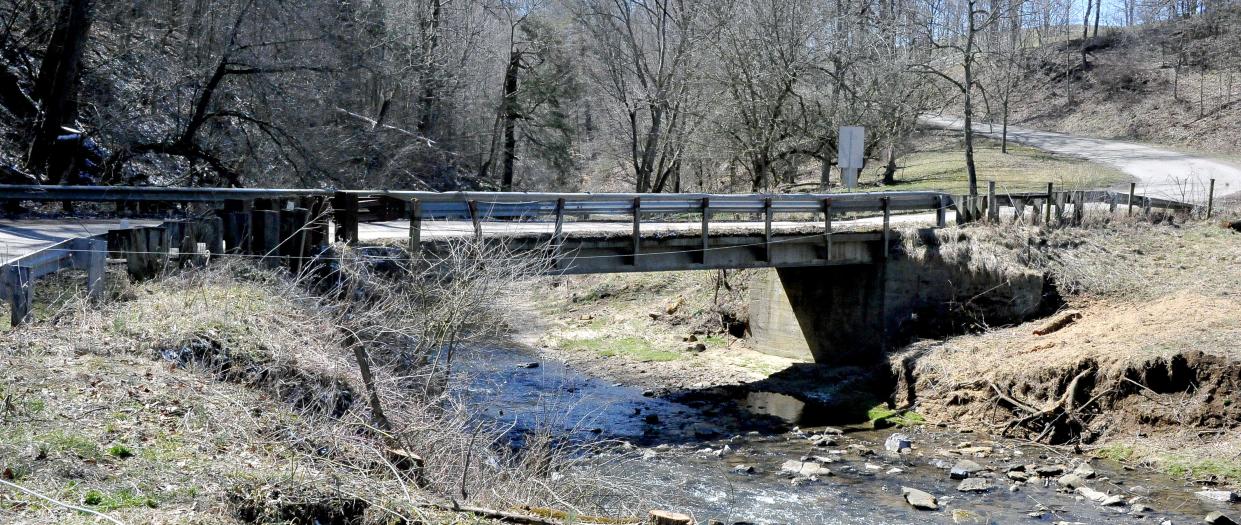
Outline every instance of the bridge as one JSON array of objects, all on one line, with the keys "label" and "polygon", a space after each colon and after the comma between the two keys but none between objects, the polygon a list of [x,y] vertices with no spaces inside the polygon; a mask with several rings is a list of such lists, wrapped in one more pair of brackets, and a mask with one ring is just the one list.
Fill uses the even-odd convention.
[{"label": "bridge", "polygon": [[[0,203],[13,210],[23,203],[62,203],[67,213],[46,218],[20,218],[0,221],[0,289],[10,306],[13,327],[29,319],[35,280],[68,267],[86,270],[89,293],[99,295],[108,261],[123,262],[132,278],[146,278],[170,267],[229,256],[251,257],[268,266],[298,270],[327,254],[332,241],[353,244],[406,240],[412,257],[440,257],[452,242],[502,242],[507,249],[550,257],[549,274],[567,274],[768,268],[751,294],[751,329],[758,344],[775,353],[822,362],[857,363],[873,360],[900,329],[900,319],[919,309],[950,300],[972,281],[945,274],[923,283],[907,261],[889,259],[899,238],[893,226],[932,228],[958,222],[999,219],[1001,207],[1013,208],[1013,220],[1073,224],[1091,207],[1105,207],[1114,213],[1122,201],[1128,213],[1163,208],[1182,211],[1193,207],[1173,201],[1106,192],[1066,191],[1007,195],[955,196],[937,192],[869,192],[826,194],[674,194],[431,192],[352,190],[33,186],[0,186]],[[124,219],[81,218],[107,211]]]}]

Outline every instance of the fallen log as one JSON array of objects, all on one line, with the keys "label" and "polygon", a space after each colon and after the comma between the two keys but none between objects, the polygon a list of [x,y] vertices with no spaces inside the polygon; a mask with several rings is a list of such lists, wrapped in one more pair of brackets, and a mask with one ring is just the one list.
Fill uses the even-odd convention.
[{"label": "fallen log", "polygon": [[1049,322],[1045,324],[1040,328],[1033,331],[1033,335],[1041,336],[1056,332],[1072,324],[1083,317],[1079,310],[1068,310],[1058,315]]}]

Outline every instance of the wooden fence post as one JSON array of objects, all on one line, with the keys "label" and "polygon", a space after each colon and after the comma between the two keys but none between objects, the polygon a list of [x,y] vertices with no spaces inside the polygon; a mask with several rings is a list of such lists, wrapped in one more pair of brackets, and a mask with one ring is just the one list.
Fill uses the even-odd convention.
[{"label": "wooden fence post", "polygon": [[936,225],[940,228],[946,227],[946,209],[943,196],[936,196]]},{"label": "wooden fence post", "polygon": [[1132,216],[1133,214],[1134,201],[1136,186],[1136,182],[1131,182],[1130,189],[1128,194],[1127,211],[1127,216]]},{"label": "wooden fence post", "polygon": [[1206,216],[1208,220],[1212,218],[1213,212],[1213,201],[1215,185],[1215,179],[1211,178],[1209,185],[1208,198]]},{"label": "wooden fence post", "polygon": [[99,239],[86,239],[84,243],[85,249],[84,260],[87,271],[87,288],[89,298],[94,301],[102,299],[106,283],[106,272],[107,242]]},{"label": "wooden fence post", "polygon": [[1047,185],[1046,200],[1046,207],[1044,211],[1044,224],[1050,226],[1051,224],[1051,218],[1054,195],[1054,184],[1050,181]]},{"label": "wooden fence post", "polygon": [[9,293],[8,301],[11,308],[11,318],[10,323],[11,327],[16,327],[30,320],[33,301],[33,284],[31,268],[26,266],[10,265],[5,267],[6,287]]}]

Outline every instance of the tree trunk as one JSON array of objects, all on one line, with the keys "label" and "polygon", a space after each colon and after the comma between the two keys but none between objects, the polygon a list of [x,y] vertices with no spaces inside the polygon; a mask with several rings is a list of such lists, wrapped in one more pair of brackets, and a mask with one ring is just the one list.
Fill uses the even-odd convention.
[{"label": "tree trunk", "polygon": [[887,160],[883,177],[883,185],[891,185],[895,183],[895,174],[897,169],[895,149],[895,144],[889,144],[887,151]]},{"label": "tree trunk", "polygon": [[969,1],[968,30],[964,53],[963,68],[964,78],[963,88],[965,155],[969,192],[972,197],[978,195],[977,177],[974,158],[973,138],[974,140],[972,98],[973,72],[973,50],[975,41],[976,31],[974,16],[975,6],[975,0]]},{"label": "tree trunk", "polygon": [[422,92],[419,97],[420,114],[417,126],[418,133],[426,137],[431,137],[437,120],[438,74],[435,55],[439,44],[439,36],[443,0],[433,0],[430,17],[422,21],[423,36],[425,43],[425,47],[423,51]]},{"label": "tree trunk", "polygon": [[42,108],[42,117],[37,125],[27,160],[27,167],[33,171],[44,171],[50,184],[59,183],[64,174],[59,170],[49,170],[47,166],[52,146],[62,127],[71,124],[76,120],[78,109],[77,97],[82,57],[92,22],[93,0],[68,0],[62,6],[59,12],[55,30],[44,57],[34,92]]},{"label": "tree trunk", "polygon": [[1007,138],[1009,115],[1009,104],[1008,97],[1006,94],[1002,101],[1002,146],[1001,150],[1003,154],[1008,154],[1007,143]]},{"label": "tree trunk", "polygon": [[522,54],[515,50],[510,52],[510,59],[504,76],[503,126],[502,180],[501,185],[501,191],[512,191],[514,175],[515,150],[516,146],[515,123],[519,116],[517,110],[515,97],[518,89],[518,76]]},{"label": "tree trunk", "polygon": [[1100,17],[1102,9],[1102,0],[1099,0],[1099,6],[1096,7],[1095,11],[1093,29],[1093,37],[1097,38],[1098,37],[1100,21]]}]

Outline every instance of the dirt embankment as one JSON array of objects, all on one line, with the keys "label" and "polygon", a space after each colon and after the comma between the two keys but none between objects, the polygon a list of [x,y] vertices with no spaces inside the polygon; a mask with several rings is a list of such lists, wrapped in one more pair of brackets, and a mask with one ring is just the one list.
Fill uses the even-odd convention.
[{"label": "dirt embankment", "polygon": [[1009,231],[995,245],[1009,251],[1015,260],[1046,272],[1058,285],[1066,302],[1061,311],[1047,319],[944,340],[919,342],[892,357],[897,403],[912,406],[932,420],[953,422],[1050,444],[1070,444],[1121,459],[1144,460],[1168,471],[1198,479],[1241,479],[1237,457],[1241,411],[1234,401],[1241,388],[1241,321],[1236,314],[1241,305],[1241,234],[1206,223],[1155,226],[1139,223],[1120,223],[1079,230],[1047,231]]}]

